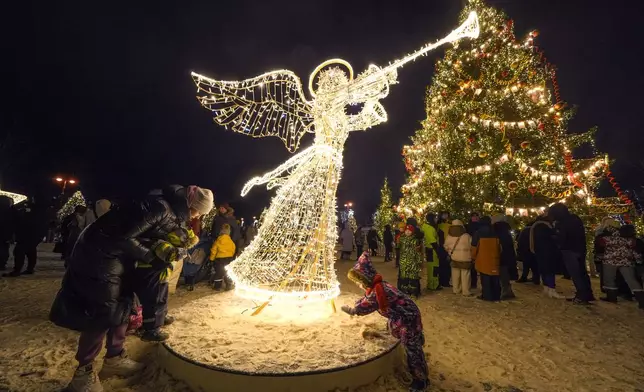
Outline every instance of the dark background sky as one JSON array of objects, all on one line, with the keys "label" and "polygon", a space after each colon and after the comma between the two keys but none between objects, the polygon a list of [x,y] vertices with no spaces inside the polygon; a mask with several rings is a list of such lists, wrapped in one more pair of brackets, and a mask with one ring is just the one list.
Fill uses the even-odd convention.
[{"label": "dark background sky", "polygon": [[[278,165],[290,156],[277,138],[253,139],[224,131],[212,123],[210,114],[198,105],[190,75],[193,70],[215,78],[243,79],[277,68],[292,69],[307,83],[310,70],[326,59],[338,56],[351,62],[357,73],[370,63],[383,64],[442,36],[455,28],[464,0],[424,0],[420,1],[348,0],[306,1],[302,0],[226,1],[118,2],[25,1],[4,7],[2,19],[2,70],[1,107],[2,133],[12,128],[23,143],[10,151],[16,164],[4,175],[2,188],[31,193],[57,191],[50,178],[62,173],[77,176],[89,198],[134,196],[166,183],[197,184],[214,189],[218,201],[230,201],[242,215],[249,216],[267,205],[270,195],[265,189],[255,189],[245,200],[238,196],[243,184],[250,178]],[[634,1],[536,0],[488,0],[489,4],[503,8],[514,21],[518,38],[536,27],[540,32],[537,42],[557,69],[563,99],[580,107],[571,127],[575,132],[599,125],[598,147],[618,160],[614,170],[625,187],[640,186],[643,172],[632,165],[643,158],[644,136],[641,130],[643,84],[641,59],[643,46],[639,10],[633,9]],[[405,182],[400,152],[424,116],[424,91],[431,82],[435,60],[443,54],[438,52],[402,69],[389,97],[384,100],[390,122],[363,133],[353,133],[346,144],[344,173],[338,192],[339,202],[354,201],[360,221],[376,209],[383,176],[389,176],[395,191]]]}]

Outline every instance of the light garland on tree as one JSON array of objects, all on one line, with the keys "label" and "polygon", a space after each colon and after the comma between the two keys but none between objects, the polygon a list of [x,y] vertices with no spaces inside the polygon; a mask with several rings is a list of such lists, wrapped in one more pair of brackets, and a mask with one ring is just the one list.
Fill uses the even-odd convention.
[{"label": "light garland on tree", "polygon": [[[253,178],[242,189],[243,196],[254,186],[264,184],[269,188],[279,188],[263,218],[257,236],[238,258],[226,268],[235,285],[237,295],[264,302],[253,314],[259,313],[269,302],[291,302],[322,301],[332,299],[339,295],[339,287],[334,268],[337,220],[335,195],[342,167],[342,152],[345,141],[351,131],[365,130],[387,120],[387,113],[379,101],[388,95],[390,85],[396,83],[398,68],[442,45],[464,38],[478,37],[479,29],[477,14],[472,12],[461,26],[442,39],[383,67],[372,65],[355,78],[350,63],[340,59],[328,60],[316,68],[310,76],[308,85],[312,100],[306,100],[300,79],[291,71],[281,70],[266,73],[254,78],[241,81],[219,81],[194,73],[193,78],[198,88],[198,99],[203,106],[211,111],[215,122],[236,132],[255,137],[277,136],[282,140],[289,151],[294,152],[299,146],[301,137],[308,132],[316,134],[314,144],[263,176]],[[361,104],[363,109],[356,115],[346,114],[346,106]],[[340,65],[346,68],[348,74],[337,67],[330,65]],[[317,81],[317,90],[312,84]]]},{"label": "light garland on tree", "polygon": [[80,191],[76,191],[67,201],[63,206],[57,213],[58,220],[62,220],[67,216],[74,212],[77,205],[85,206],[87,205],[84,197]]},{"label": "light garland on tree", "polygon": [[435,75],[426,100],[427,119],[422,122],[422,127],[412,139],[413,144],[402,149],[409,180],[402,188],[403,197],[395,210],[407,216],[420,215],[430,211],[448,210],[457,215],[464,215],[472,211],[494,211],[523,216],[541,213],[556,201],[566,203],[575,213],[589,217],[588,211],[598,211],[603,209],[620,210],[625,207],[611,202],[600,202],[593,198],[594,191],[608,169],[606,160],[597,156],[587,159],[573,159],[570,150],[589,142],[594,149],[593,130],[582,134],[568,134],[566,128],[574,113],[561,98],[554,67],[547,62],[543,53],[534,46],[535,30],[522,42],[517,41],[513,33],[513,22],[502,13],[484,4],[483,0],[470,0],[462,17],[473,10],[479,14],[481,34],[478,39],[459,43],[446,52],[444,59],[437,61]]},{"label": "light garland on tree", "polygon": [[20,194],[4,191],[0,189],[0,196],[5,196],[9,197],[14,200],[13,201],[14,205],[22,202],[26,200],[27,196]]}]

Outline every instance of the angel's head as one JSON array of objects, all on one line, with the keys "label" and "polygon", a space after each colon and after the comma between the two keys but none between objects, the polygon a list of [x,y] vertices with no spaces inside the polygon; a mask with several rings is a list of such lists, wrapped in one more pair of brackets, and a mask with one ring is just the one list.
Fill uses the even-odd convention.
[{"label": "angel's head", "polygon": [[340,88],[347,85],[349,81],[347,74],[345,71],[338,67],[331,67],[320,72],[319,77],[317,83],[318,87],[317,94],[323,94],[338,90]]}]

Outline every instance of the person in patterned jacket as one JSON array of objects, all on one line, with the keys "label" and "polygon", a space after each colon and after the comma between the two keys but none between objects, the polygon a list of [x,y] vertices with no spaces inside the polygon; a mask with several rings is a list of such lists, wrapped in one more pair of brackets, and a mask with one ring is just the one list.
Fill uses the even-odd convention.
[{"label": "person in patterned jacket", "polygon": [[644,291],[636,276],[635,262],[639,257],[635,229],[633,225],[625,225],[609,236],[605,236],[599,240],[599,247],[603,249],[603,262],[604,288],[606,293],[606,297],[601,299],[608,302],[617,302],[618,288],[616,284],[616,276],[619,271],[638,301],[640,309],[644,309]]},{"label": "person in patterned jacket", "polygon": [[428,368],[423,348],[425,341],[420,311],[411,298],[398,290],[390,284],[382,279],[373,266],[367,252],[365,251],[348,274],[348,278],[365,290],[365,296],[356,302],[355,308],[345,305],[341,309],[349,315],[365,316],[376,311],[388,319],[388,329],[393,336],[400,340],[406,351],[408,368],[413,378],[410,388],[410,392],[419,392],[429,389]]},{"label": "person in patterned jacket", "polygon": [[419,245],[416,237],[414,237],[415,227],[408,225],[399,240],[400,244],[400,253],[397,289],[410,296],[419,297],[421,292],[420,280],[420,276],[423,260],[423,246]]}]

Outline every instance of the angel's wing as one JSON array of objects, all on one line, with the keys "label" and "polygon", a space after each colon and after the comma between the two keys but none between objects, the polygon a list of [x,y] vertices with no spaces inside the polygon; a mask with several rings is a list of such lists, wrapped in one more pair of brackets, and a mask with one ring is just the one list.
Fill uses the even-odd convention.
[{"label": "angel's wing", "polygon": [[301,137],[307,132],[313,132],[313,117],[311,113],[311,103],[305,99],[300,79],[292,72],[287,70],[280,70],[263,74],[254,78],[241,81],[222,81],[214,80],[192,72],[193,79],[198,88],[198,99],[203,106],[212,111],[215,122],[236,132],[256,137],[275,136],[280,138],[285,144],[288,150],[292,152],[298,148]]}]

